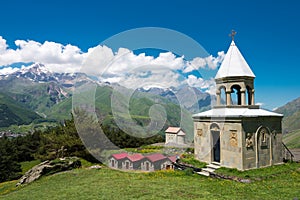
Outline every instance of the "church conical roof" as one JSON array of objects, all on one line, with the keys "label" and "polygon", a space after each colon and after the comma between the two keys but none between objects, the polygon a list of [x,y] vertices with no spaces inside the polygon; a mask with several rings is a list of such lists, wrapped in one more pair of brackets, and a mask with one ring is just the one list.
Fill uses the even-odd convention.
[{"label": "church conical roof", "polygon": [[234,42],[235,41],[232,41],[230,46],[222,63],[217,73],[215,78],[218,79],[220,78],[241,76],[242,77],[255,77],[254,73],[252,71],[246,61],[237,47]]}]

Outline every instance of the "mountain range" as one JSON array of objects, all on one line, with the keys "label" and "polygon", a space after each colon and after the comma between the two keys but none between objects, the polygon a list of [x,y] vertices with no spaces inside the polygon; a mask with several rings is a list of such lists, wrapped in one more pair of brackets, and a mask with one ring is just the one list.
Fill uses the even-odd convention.
[{"label": "mountain range", "polygon": [[[98,85],[95,96],[96,102],[96,109],[97,115],[107,123],[110,123],[112,119],[111,106],[111,96],[115,86],[108,83],[103,83],[97,82],[83,73],[58,73],[49,71],[43,64],[34,64],[28,67],[20,69],[10,74],[0,75],[0,109],[2,114],[0,118],[0,127],[7,127],[13,124],[19,125],[24,124],[28,124],[34,121],[49,120],[62,121],[71,116],[72,102],[72,94],[77,86],[87,83],[93,83]],[[140,88],[135,91],[130,102],[130,113],[134,119],[139,123],[147,123],[149,120],[148,113],[151,106],[158,103],[164,106],[167,111],[167,120],[166,125],[179,126],[181,115],[180,117],[181,110],[190,117],[192,113],[208,110],[215,100],[215,96],[201,91],[196,88],[186,86],[178,88],[170,88],[166,89],[160,88]],[[300,102],[299,98],[279,108],[275,112],[284,114],[283,126],[284,130],[291,130],[300,129]],[[127,88],[122,88],[123,91],[131,90]],[[186,128],[192,131],[192,127]]]},{"label": "mountain range", "polygon": [[72,91],[75,87],[75,83],[83,81],[87,81],[90,79],[82,74],[65,74],[53,73],[47,70],[43,65],[39,64],[35,64],[30,67],[23,68],[11,74],[5,75],[0,75],[0,89],[2,93],[11,98],[15,101],[39,115],[44,118],[51,118],[52,112],[52,107],[63,102],[71,97]]},{"label": "mountain range", "polygon": [[[96,92],[96,114],[108,124],[112,118],[111,107],[111,96],[115,86],[108,83],[103,83],[97,82],[83,73],[58,73],[49,71],[43,64],[34,64],[28,67],[20,69],[10,74],[0,75],[0,89],[2,93],[0,100],[1,109],[7,113],[2,115],[5,120],[0,120],[0,127],[6,127],[12,124],[27,124],[35,120],[40,121],[47,120],[51,121],[55,120],[59,122],[71,117],[72,101],[72,94],[77,86],[87,83],[96,83],[98,86]],[[139,123],[145,123],[149,122],[149,110],[151,106],[158,103],[164,106],[167,112],[167,119],[166,126],[180,126],[181,110],[191,118],[191,113],[195,113],[201,110],[209,108],[214,97],[197,89],[188,87],[181,88],[173,88],[167,89],[155,88],[151,88],[147,90],[140,88],[135,91],[130,102],[130,113],[133,119]],[[123,92],[131,89],[122,88]],[[185,129],[192,130],[192,126]],[[194,99],[189,98],[193,95]]]}]

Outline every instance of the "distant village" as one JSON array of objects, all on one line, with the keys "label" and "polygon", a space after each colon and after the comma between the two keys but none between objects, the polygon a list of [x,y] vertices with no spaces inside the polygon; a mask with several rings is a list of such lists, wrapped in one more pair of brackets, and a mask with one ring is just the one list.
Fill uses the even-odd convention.
[{"label": "distant village", "polygon": [[18,133],[14,133],[10,131],[0,131],[0,138],[4,137],[11,138],[15,138],[21,136],[23,136],[23,134]]}]

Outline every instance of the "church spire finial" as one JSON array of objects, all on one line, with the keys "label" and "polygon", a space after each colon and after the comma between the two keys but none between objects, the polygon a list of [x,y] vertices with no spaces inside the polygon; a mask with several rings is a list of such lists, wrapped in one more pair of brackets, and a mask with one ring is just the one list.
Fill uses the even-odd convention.
[{"label": "church spire finial", "polygon": [[234,30],[233,29],[229,35],[232,39],[233,42],[234,40],[234,38],[237,32]]}]

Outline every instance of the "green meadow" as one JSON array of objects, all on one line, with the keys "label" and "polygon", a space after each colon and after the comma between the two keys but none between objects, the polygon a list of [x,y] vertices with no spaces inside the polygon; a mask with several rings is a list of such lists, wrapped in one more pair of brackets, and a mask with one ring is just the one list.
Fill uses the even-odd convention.
[{"label": "green meadow", "polygon": [[21,200],[44,199],[58,200],[61,199],[157,199],[293,199],[300,198],[300,163],[290,163],[271,167],[241,172],[222,168],[216,171],[217,173],[251,179],[251,183],[243,183],[231,180],[226,180],[206,177],[195,174],[188,173],[188,171],[159,171],[150,173],[134,172],[125,172],[114,170],[104,167],[101,169],[89,169],[85,167],[78,169],[44,177],[30,184],[18,187],[15,187],[16,181],[0,183],[0,199],[10,200],[23,199]]}]

